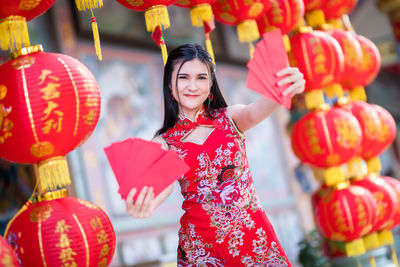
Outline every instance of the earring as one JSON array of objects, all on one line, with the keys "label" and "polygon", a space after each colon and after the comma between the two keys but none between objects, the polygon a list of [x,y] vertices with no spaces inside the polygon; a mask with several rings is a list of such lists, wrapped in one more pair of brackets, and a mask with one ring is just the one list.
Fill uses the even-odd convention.
[{"label": "earring", "polygon": [[170,91],[171,95],[171,100],[174,101],[175,100],[173,95],[172,92],[173,91]]},{"label": "earring", "polygon": [[209,100],[212,101],[213,99],[213,93],[211,91],[209,95]]}]

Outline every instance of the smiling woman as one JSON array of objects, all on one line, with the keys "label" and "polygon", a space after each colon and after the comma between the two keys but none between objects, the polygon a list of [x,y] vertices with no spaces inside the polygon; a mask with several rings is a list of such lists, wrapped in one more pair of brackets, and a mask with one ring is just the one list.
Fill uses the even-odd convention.
[{"label": "smiling woman", "polygon": [[[252,266],[261,264],[265,266],[284,267],[291,266],[261,205],[255,190],[246,155],[244,132],[253,127],[270,115],[279,105],[263,97],[248,105],[238,105],[228,106],[220,90],[215,76],[214,65],[208,53],[198,45],[187,44],[172,50],[165,65],[163,86],[164,98],[164,122],[162,128],[157,131],[154,141],[162,143],[165,149],[176,150],[180,156],[191,168],[179,181],[184,199],[182,207],[185,212],[180,221],[178,256],[178,266]],[[136,218],[148,217],[168,196],[172,190],[172,185],[154,198],[153,188],[142,188],[135,202],[131,201],[137,192],[134,187],[128,196],[126,204],[128,213]],[[284,93],[293,95],[304,91],[304,78],[297,68],[288,68],[277,73],[278,77],[286,76],[279,81],[279,85],[291,84]]]}]

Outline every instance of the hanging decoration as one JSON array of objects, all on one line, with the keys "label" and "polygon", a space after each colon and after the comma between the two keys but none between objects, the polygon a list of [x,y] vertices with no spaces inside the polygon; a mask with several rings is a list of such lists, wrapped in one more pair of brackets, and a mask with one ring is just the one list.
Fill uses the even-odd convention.
[{"label": "hanging decoration", "polygon": [[140,11],[145,13],[145,19],[146,23],[147,31],[152,32],[152,37],[156,43],[161,49],[164,64],[166,64],[167,59],[168,55],[167,50],[163,36],[162,30],[170,27],[170,22],[168,14],[167,6],[168,6],[176,2],[176,0],[145,0],[147,1],[139,0],[116,0],[121,4],[126,7],[135,11]]},{"label": "hanging decoration", "polygon": [[45,12],[54,4],[55,0],[43,0],[39,1],[21,0],[0,0],[0,48],[3,50],[9,50],[12,52],[30,45],[29,36],[26,22],[29,21]]},{"label": "hanging decoration", "polygon": [[256,20],[265,12],[269,9],[271,4],[270,0],[254,0],[250,1],[244,0],[217,0],[212,6],[215,17],[219,22],[229,25],[237,26],[237,31],[239,42],[249,43],[250,51],[250,56],[251,58],[254,50],[253,42],[259,39],[260,35],[258,29]]},{"label": "hanging decoration", "polygon": [[327,238],[334,241],[345,242],[345,249],[347,256],[358,256],[366,252],[363,241],[361,237],[369,232],[373,227],[376,221],[376,212],[377,206],[373,195],[367,190],[359,186],[349,185],[346,181],[337,185],[335,189],[329,191],[319,199],[315,213],[317,222],[320,229]]},{"label": "hanging decoration", "polygon": [[11,55],[14,59],[0,66],[0,113],[0,156],[10,161],[22,163],[38,164],[39,178],[39,187],[44,191],[56,189],[70,183],[67,163],[64,156],[87,139],[94,129],[99,118],[100,108],[100,94],[97,83],[91,72],[79,61],[66,55],[54,53],[45,53],[40,45],[24,48]]},{"label": "hanging decoration", "polygon": [[314,31],[309,27],[299,27],[301,28],[290,37],[291,49],[289,56],[290,61],[292,66],[296,66],[304,75],[304,79],[306,80],[305,99],[306,107],[309,109],[313,109],[324,103],[323,89],[336,84],[344,68],[344,58],[343,53],[339,44],[333,37],[326,33],[321,31]]},{"label": "hanging decoration", "polygon": [[356,118],[351,113],[335,107],[329,108],[323,109],[319,109],[309,112],[295,123],[292,134],[292,148],[297,157],[303,162],[311,165],[315,167],[324,169],[324,183],[330,187],[345,180],[344,174],[341,165],[355,156],[361,143],[361,128]]},{"label": "hanging decoration", "polygon": [[36,267],[54,266],[108,266],[110,263],[114,254],[116,242],[115,232],[110,221],[105,213],[97,206],[85,200],[73,198],[67,196],[67,191],[65,189],[57,191],[49,192],[35,196],[32,204],[18,214],[9,224],[5,234],[7,241],[13,247],[22,266],[29,266],[34,262]]},{"label": "hanging decoration", "polygon": [[214,27],[214,21],[213,23],[214,18],[211,5],[217,0],[179,0],[174,4],[177,6],[186,8],[190,8],[190,13],[192,25],[195,27],[204,27],[205,37],[206,48],[211,57],[215,64],[215,58],[210,37],[210,33]]},{"label": "hanging decoration", "polygon": [[304,15],[304,4],[302,0],[273,0],[271,8],[261,15],[261,16],[257,21],[258,28],[261,35],[266,32],[267,32],[276,28],[280,29],[284,37],[284,43],[287,51],[291,50],[290,49],[290,42],[287,34],[300,25]]},{"label": "hanging decoration", "polygon": [[101,8],[103,5],[103,0],[75,0],[76,5],[78,10],[81,11],[90,10],[91,12],[92,30],[95,48],[96,54],[99,60],[101,61],[102,59],[102,54],[101,50],[99,32],[96,19],[93,12],[93,9],[97,8]]}]

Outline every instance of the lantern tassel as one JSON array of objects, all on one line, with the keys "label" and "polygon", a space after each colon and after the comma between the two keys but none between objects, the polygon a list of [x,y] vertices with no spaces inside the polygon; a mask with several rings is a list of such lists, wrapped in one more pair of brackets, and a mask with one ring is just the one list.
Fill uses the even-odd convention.
[{"label": "lantern tassel", "polygon": [[352,100],[357,100],[364,101],[364,103],[367,99],[367,96],[365,90],[365,88],[361,86],[359,86],[350,90],[350,96]]},{"label": "lantern tassel", "polygon": [[75,0],[76,5],[78,10],[81,11],[85,11],[83,10],[90,9],[99,8],[103,6],[103,0]]},{"label": "lantern tassel", "polygon": [[394,243],[391,247],[392,260],[396,267],[399,267],[397,256],[396,251],[394,245]]},{"label": "lantern tassel", "polygon": [[168,56],[166,45],[163,37],[161,37],[160,42],[160,46],[163,60],[164,66],[167,62]]},{"label": "lantern tassel", "polygon": [[375,258],[372,254],[369,258],[371,267],[376,267],[376,263]]},{"label": "lantern tassel", "polygon": [[362,267],[361,262],[358,256],[356,259],[357,263],[357,267]]},{"label": "lantern tassel", "polygon": [[18,50],[25,46],[25,47],[30,45],[29,37],[26,20],[24,17],[18,16],[10,16],[0,20],[0,48],[3,50],[11,50],[11,52]]},{"label": "lantern tassel", "polygon": [[210,4],[204,3],[206,4],[201,4],[197,5],[190,9],[190,13],[192,24],[193,26],[198,27],[202,27],[203,25],[203,21],[210,21],[211,18],[213,14]]},{"label": "lantern tassel", "polygon": [[250,20],[246,20],[238,24],[237,28],[237,32],[238,36],[240,42],[252,42],[257,40],[260,36],[257,24],[255,20],[251,19]]},{"label": "lantern tassel", "polygon": [[96,19],[93,15],[92,17],[92,29],[94,41],[95,48],[96,54],[100,62],[101,60],[102,62],[102,54],[101,50],[100,41],[99,33]]},{"label": "lantern tassel", "polygon": [[214,64],[215,64],[215,58],[213,50],[212,43],[210,39],[209,34],[205,34],[205,40],[206,48],[211,57]]},{"label": "lantern tassel", "polygon": [[44,192],[59,189],[67,185],[71,184],[67,161],[64,157],[55,157],[39,162],[38,167],[39,192]]},{"label": "lantern tassel", "polygon": [[167,7],[163,5],[158,5],[150,8],[145,11],[145,18],[147,31],[151,32],[158,26],[163,26],[165,30],[166,29],[170,27],[170,21],[169,19]]}]

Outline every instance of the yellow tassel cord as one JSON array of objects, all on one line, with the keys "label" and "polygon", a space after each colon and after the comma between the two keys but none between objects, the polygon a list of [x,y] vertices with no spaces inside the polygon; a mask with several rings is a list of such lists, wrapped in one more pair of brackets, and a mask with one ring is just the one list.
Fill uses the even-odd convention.
[{"label": "yellow tassel cord", "polygon": [[75,0],[76,5],[78,10],[81,11],[85,11],[83,10],[89,9],[91,10],[95,8],[99,8],[103,6],[103,0]]},{"label": "yellow tassel cord", "polygon": [[325,88],[325,92],[327,97],[331,98],[336,97],[342,97],[343,95],[343,90],[342,86],[338,83],[335,83]]},{"label": "yellow tassel cord", "polygon": [[70,184],[71,184],[68,167],[67,160],[63,157],[55,157],[38,163],[38,168],[39,178],[38,176],[39,184],[39,192],[44,192],[58,189]]},{"label": "yellow tassel cord", "polygon": [[283,41],[285,48],[286,52],[289,53],[291,51],[291,47],[290,40],[287,34],[284,34],[283,37]]},{"label": "yellow tassel cord", "polygon": [[397,256],[396,251],[394,245],[394,243],[391,247],[392,260],[396,267],[399,267]]},{"label": "yellow tassel cord", "polygon": [[164,5],[158,5],[150,8],[145,11],[145,18],[147,31],[152,32],[153,32],[156,27],[159,26],[163,26],[160,28],[162,28],[166,29],[170,27],[170,21],[169,19],[167,7]]},{"label": "yellow tassel cord", "polygon": [[11,52],[21,49],[24,46],[29,46],[30,44],[28,31],[25,17],[15,16],[10,16],[0,20],[0,48],[3,50],[11,50]]},{"label": "yellow tassel cord", "polygon": [[94,41],[95,48],[96,54],[100,62],[101,60],[102,62],[102,53],[100,44],[100,40],[98,28],[96,20],[92,13],[92,29]]},{"label": "yellow tassel cord", "polygon": [[249,43],[249,49],[250,59],[252,59],[254,54],[255,49],[253,43]]},{"label": "yellow tassel cord", "polygon": [[205,34],[205,40],[206,48],[211,57],[214,64],[215,66],[215,58],[213,50],[211,41],[209,35],[210,34]]},{"label": "yellow tassel cord", "polygon": [[165,43],[164,39],[162,36],[160,40],[160,46],[163,60],[164,66],[167,63],[168,55],[167,49]]},{"label": "yellow tassel cord", "polygon": [[376,264],[375,257],[372,255],[371,254],[369,258],[370,262],[370,266],[372,267],[376,267]]},{"label": "yellow tassel cord", "polygon": [[237,30],[238,38],[240,42],[247,42],[249,43],[257,40],[260,36],[256,20],[249,19],[242,22],[237,25]]},{"label": "yellow tassel cord", "polygon": [[203,21],[210,21],[211,18],[213,14],[211,6],[209,4],[205,3],[206,4],[200,4],[195,6],[190,9],[190,13],[192,24],[193,26],[198,27],[202,27],[203,25]]},{"label": "yellow tassel cord", "polygon": [[367,100],[367,96],[365,90],[365,88],[361,86],[359,86],[350,90],[350,96],[352,100],[356,100],[365,101]]},{"label": "yellow tassel cord", "polygon": [[309,25],[314,28],[317,27],[318,27],[326,23],[324,14],[322,10],[318,9],[316,10],[311,11],[307,13],[306,14],[306,19]]},{"label": "yellow tassel cord", "polygon": [[366,250],[365,249],[362,239],[355,239],[354,241],[348,242],[345,243],[345,247],[346,255],[349,257],[358,256],[364,254]]},{"label": "yellow tassel cord", "polygon": [[361,262],[359,258],[359,257],[356,258],[357,266],[358,267],[362,267]]},{"label": "yellow tassel cord", "polygon": [[317,108],[321,105],[325,103],[324,98],[323,91],[321,90],[313,90],[305,93],[305,102],[306,106],[309,110]]},{"label": "yellow tassel cord", "polygon": [[367,165],[368,173],[371,174],[375,173],[378,174],[380,172],[381,168],[381,163],[379,157],[374,157],[366,161]]}]

